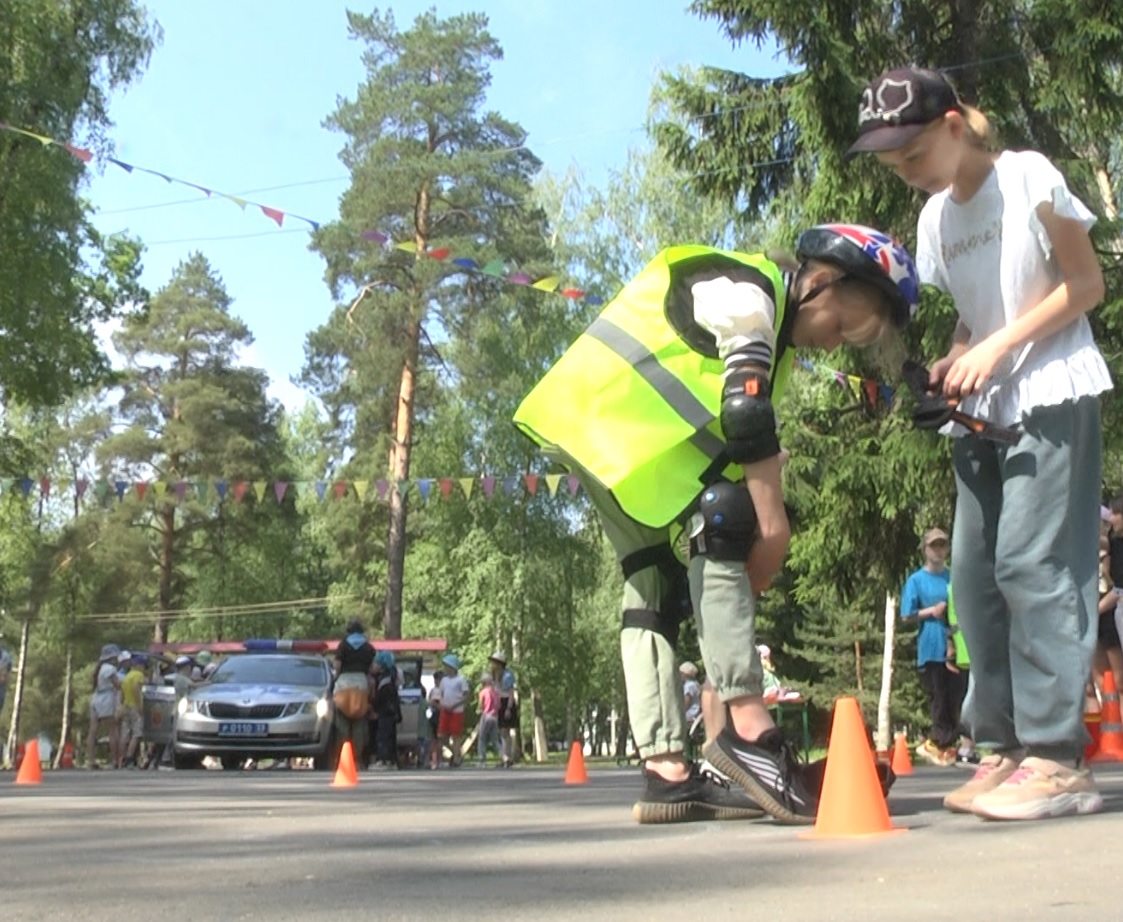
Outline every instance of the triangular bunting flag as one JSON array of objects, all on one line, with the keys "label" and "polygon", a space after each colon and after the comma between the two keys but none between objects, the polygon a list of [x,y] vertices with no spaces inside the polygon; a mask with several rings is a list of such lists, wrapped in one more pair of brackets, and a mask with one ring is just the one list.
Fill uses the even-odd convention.
[{"label": "triangular bunting flag", "polygon": [[249,483],[245,481],[236,481],[233,485],[232,491],[236,503],[241,503],[249,486]]},{"label": "triangular bunting flag", "polygon": [[100,501],[104,501],[110,492],[111,488],[109,482],[103,479],[99,479],[94,486],[95,497]]},{"label": "triangular bunting flag", "polygon": [[327,487],[327,483],[324,481],[315,481],[314,486],[317,496],[321,503],[324,499]]},{"label": "triangular bunting flag", "polygon": [[362,479],[364,480],[357,480],[352,482],[357,496],[360,502],[364,500],[368,490],[369,484],[368,480]]},{"label": "triangular bunting flag", "polygon": [[288,484],[286,481],[278,481],[274,483],[274,494],[277,503],[281,503],[285,496]]},{"label": "triangular bunting flag", "polygon": [[414,253],[417,253],[417,246],[415,242],[411,241],[405,241],[394,244],[393,249]]},{"label": "triangular bunting flag", "polygon": [[887,384],[880,384],[880,391],[882,399],[888,407],[892,407],[894,396],[893,389]]},{"label": "triangular bunting flag", "polygon": [[554,292],[560,283],[560,278],[556,276],[547,276],[533,283],[531,287],[535,289],[547,292]]},{"label": "triangular bunting flag", "polygon": [[595,306],[598,305],[603,305],[605,302],[603,298],[599,296],[589,294],[591,295],[586,295],[584,299],[587,304]]},{"label": "triangular bunting flag", "polygon": [[520,272],[516,272],[508,276],[508,281],[511,283],[521,285],[529,285],[532,280],[530,276]]},{"label": "triangular bunting flag", "polygon": [[471,478],[460,478],[459,483],[464,494],[467,499],[470,499],[473,491],[475,481]]},{"label": "triangular bunting flag", "polygon": [[453,485],[452,478],[445,478],[440,478],[438,482],[441,496],[445,499],[449,499]]},{"label": "triangular bunting flag", "polygon": [[92,160],[93,156],[92,152],[86,149],[77,147],[66,142],[63,146],[69,153],[84,163],[88,163]]},{"label": "triangular bunting flag", "polygon": [[56,496],[65,497],[71,485],[71,480],[64,478],[59,478],[54,481],[53,486]]},{"label": "triangular bunting flag", "polygon": [[490,476],[480,478],[485,496],[489,498],[492,496],[494,490],[496,479]]},{"label": "triangular bunting flag", "polygon": [[305,497],[308,493],[308,482],[304,481],[295,481],[288,484],[295,499],[296,498]]},{"label": "triangular bunting flag", "polygon": [[20,479],[16,482],[25,499],[28,497],[31,489],[34,485],[34,481],[26,477]]},{"label": "triangular bunting flag", "polygon": [[134,487],[139,501],[143,502],[149,488],[149,483],[142,481],[134,482]]},{"label": "triangular bunting flag", "polygon": [[368,230],[362,232],[360,236],[364,239],[370,241],[380,244],[386,243],[389,238],[385,235],[375,230]]},{"label": "triangular bunting flag", "polygon": [[215,490],[220,502],[224,502],[229,488],[228,482],[224,480],[219,480],[214,483]]},{"label": "triangular bunting flag", "polygon": [[333,491],[335,499],[340,500],[346,496],[349,488],[349,483],[346,481],[338,481],[333,484]]},{"label": "triangular bunting flag", "polygon": [[396,489],[400,497],[405,497],[410,490],[411,482],[407,479],[399,479],[396,484]]},{"label": "triangular bunting flag", "polygon": [[486,275],[497,277],[502,276],[505,270],[503,262],[499,260],[494,260],[484,265],[480,271]]},{"label": "triangular bunting flag", "polygon": [[877,382],[873,380],[866,380],[862,383],[865,389],[865,393],[872,408],[877,406],[878,390]]},{"label": "triangular bunting flag", "polygon": [[268,485],[266,481],[254,481],[252,485],[253,487],[254,493],[258,502],[263,502],[267,486]]},{"label": "triangular bunting flag", "polygon": [[435,260],[440,261],[447,259],[450,254],[450,250],[447,248],[439,248],[429,251],[427,251],[425,255]]},{"label": "triangular bunting flag", "polygon": [[83,497],[89,485],[89,480],[82,478],[84,479],[78,479],[75,483],[76,496],[80,499]]},{"label": "triangular bunting flag", "polygon": [[385,499],[389,489],[389,484],[387,480],[383,478],[381,478],[376,481],[376,491],[379,499]]},{"label": "triangular bunting flag", "polygon": [[166,493],[168,485],[166,482],[160,481],[152,482],[152,488],[154,495],[158,498],[162,498]]},{"label": "triangular bunting flag", "polygon": [[504,491],[508,495],[513,495],[519,489],[519,478],[516,476],[510,476],[503,478],[502,482]]},{"label": "triangular bunting flag", "polygon": [[571,474],[567,476],[567,484],[571,496],[576,496],[579,488],[579,481],[576,475]]},{"label": "triangular bunting flag", "polygon": [[123,500],[126,491],[129,485],[127,481],[121,480],[114,481],[114,490],[119,501]]},{"label": "triangular bunting flag", "polygon": [[183,481],[177,481],[173,487],[174,493],[178,501],[181,502],[184,500],[188,486],[187,482]]},{"label": "triangular bunting flag", "polygon": [[451,261],[459,267],[470,270],[475,270],[479,269],[479,264],[474,260],[470,258],[455,258]]},{"label": "triangular bunting flag", "polygon": [[209,488],[209,481],[204,480],[192,482],[192,485],[195,490],[197,499],[201,501],[205,501]]},{"label": "triangular bunting flag", "polygon": [[565,288],[559,293],[564,297],[571,299],[581,299],[585,294],[583,290],[575,288]]},{"label": "triangular bunting flag", "polygon": [[133,171],[133,166],[115,158],[109,157],[111,158],[107,158],[109,162],[114,164],[125,170],[127,172],[131,174]]},{"label": "triangular bunting flag", "polygon": [[48,498],[50,494],[51,484],[50,478],[44,477],[39,480],[40,495],[44,498]]},{"label": "triangular bunting flag", "polygon": [[428,501],[432,484],[432,479],[428,478],[417,479],[417,485],[418,491],[421,496],[423,501]]},{"label": "triangular bunting flag", "polygon": [[524,480],[528,493],[532,496],[536,495],[539,480],[538,475],[532,474],[524,474]]},{"label": "triangular bunting flag", "polygon": [[550,496],[555,497],[560,483],[562,474],[547,474],[545,478]]},{"label": "triangular bunting flag", "polygon": [[262,205],[261,204],[260,208],[264,215],[275,221],[279,228],[282,226],[285,213],[276,209]]}]

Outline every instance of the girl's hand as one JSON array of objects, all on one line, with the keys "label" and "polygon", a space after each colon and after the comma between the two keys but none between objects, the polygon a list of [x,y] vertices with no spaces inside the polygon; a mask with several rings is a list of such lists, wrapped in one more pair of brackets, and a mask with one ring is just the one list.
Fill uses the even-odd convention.
[{"label": "girl's hand", "polygon": [[949,396],[956,397],[967,397],[980,391],[984,387],[1008,352],[1004,346],[994,341],[994,337],[988,337],[953,362],[943,378],[943,392]]}]

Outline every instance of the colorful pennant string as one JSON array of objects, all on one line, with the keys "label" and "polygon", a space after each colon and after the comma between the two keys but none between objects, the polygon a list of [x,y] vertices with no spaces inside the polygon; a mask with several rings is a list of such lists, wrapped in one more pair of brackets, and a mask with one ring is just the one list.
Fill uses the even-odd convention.
[{"label": "colorful pennant string", "polygon": [[[451,262],[462,269],[479,272],[517,285],[528,286],[547,293],[555,293],[571,300],[581,300],[593,306],[604,304],[604,299],[580,289],[568,287],[558,291],[561,281],[559,276],[551,274],[535,277],[516,269],[508,273],[503,261],[494,260],[481,267],[475,260],[463,257],[452,257]],[[315,232],[322,224],[306,217],[243,198],[109,156],[108,161],[130,174],[138,172],[155,176],[170,184],[177,184],[199,191],[207,197],[216,196],[231,201],[244,211],[248,205],[254,207],[281,228],[286,218],[304,222]],[[453,254],[446,246],[419,251],[415,241],[394,241],[389,235],[377,230],[364,230],[359,234],[363,239],[378,245],[440,261],[448,260]],[[0,121],[0,130],[36,140],[44,147],[59,147],[88,166],[94,154],[89,150]]]},{"label": "colorful pennant string", "polygon": [[829,376],[853,398],[866,401],[871,408],[876,408],[879,401],[891,410],[895,397],[895,391],[891,386],[885,383],[836,370],[799,357],[796,361],[799,367],[810,372]]}]

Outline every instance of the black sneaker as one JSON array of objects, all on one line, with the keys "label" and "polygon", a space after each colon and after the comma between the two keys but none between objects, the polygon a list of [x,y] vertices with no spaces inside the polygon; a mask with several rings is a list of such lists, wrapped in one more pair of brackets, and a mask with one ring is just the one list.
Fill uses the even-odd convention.
[{"label": "black sneaker", "polygon": [[[818,797],[821,797],[821,792],[824,780],[827,760],[825,758],[800,766],[804,786]],[[890,789],[897,778],[888,763],[881,761],[875,761],[875,767],[883,796],[887,797]]]},{"label": "black sneaker", "polygon": [[728,723],[721,732],[704,750],[705,757],[718,770],[744,789],[762,809],[779,822],[792,825],[814,824],[818,805],[818,789],[806,782],[802,765],[778,728],[767,730],[756,742],[749,742],[736,735]]},{"label": "black sneaker", "polygon": [[765,813],[747,794],[713,772],[701,768],[696,764],[692,764],[689,776],[681,782],[668,782],[646,768],[642,771],[645,783],[641,799],[633,806],[633,818],[640,824],[656,824],[710,820],[755,819],[762,817]]}]

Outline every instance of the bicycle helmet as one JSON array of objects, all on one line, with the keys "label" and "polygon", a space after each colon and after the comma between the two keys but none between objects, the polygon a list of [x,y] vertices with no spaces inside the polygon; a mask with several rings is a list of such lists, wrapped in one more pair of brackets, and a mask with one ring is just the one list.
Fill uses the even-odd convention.
[{"label": "bicycle helmet", "polygon": [[826,224],[813,227],[803,232],[798,239],[796,255],[800,262],[813,259],[839,266],[849,276],[870,282],[884,292],[889,299],[894,323],[897,328],[904,328],[914,315],[919,302],[919,277],[914,261],[903,245],[885,233],[862,225],[850,224]]}]

